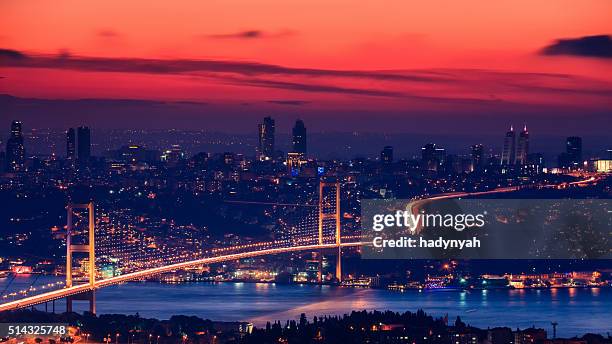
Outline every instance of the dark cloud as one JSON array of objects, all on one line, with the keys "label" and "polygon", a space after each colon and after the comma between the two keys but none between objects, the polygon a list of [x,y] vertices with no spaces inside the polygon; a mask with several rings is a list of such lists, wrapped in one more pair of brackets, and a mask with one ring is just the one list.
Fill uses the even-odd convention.
[{"label": "dark cloud", "polygon": [[370,89],[362,89],[319,84],[288,82],[284,81],[261,79],[236,79],[235,84],[259,87],[274,88],[288,90],[295,90],[309,92],[346,94],[372,96],[383,97],[400,97],[404,95],[398,92]]},{"label": "dark cloud", "polygon": [[[0,49],[0,63],[3,67],[24,68],[41,68],[83,71],[175,75],[187,76],[197,80],[209,81],[215,79],[222,83],[234,85],[310,92],[412,99],[436,103],[442,102],[456,104],[493,104],[512,101],[511,97],[505,100],[508,88],[550,93],[568,94],[572,93],[606,97],[610,86],[594,80],[584,80],[571,75],[563,74],[510,72],[493,70],[463,69],[401,70],[348,70],[305,68],[295,68],[278,65],[253,62],[222,60],[172,59],[113,58],[72,56],[66,53],[55,55],[27,55],[16,50]],[[411,83],[431,83],[449,92],[426,93],[420,90],[420,85],[415,89],[411,88]],[[404,84],[385,85],[369,82],[369,80],[399,82]],[[567,88],[556,86],[559,80],[570,82]],[[465,94],[464,90],[487,90],[480,93]],[[365,82],[355,82],[346,79],[358,79]],[[292,105],[296,104],[276,102],[277,104]],[[367,85],[360,88],[354,85]],[[455,94],[456,90],[460,90],[460,94]],[[492,98],[489,94],[497,94]],[[455,95],[448,97],[442,95]]]},{"label": "dark cloud", "polygon": [[290,82],[265,79],[249,79],[225,77],[219,80],[231,84],[288,90],[294,90],[306,92],[323,93],[330,93],[367,96],[410,99],[439,103],[441,102],[455,104],[478,104],[482,105],[493,104],[497,104],[503,100],[495,98],[440,97],[430,96],[425,96],[407,93],[374,89],[365,89],[319,84]]},{"label": "dark cloud", "polygon": [[24,59],[26,56],[22,53],[18,51],[10,49],[4,49],[0,48],[0,60],[8,59],[12,59],[19,60]]},{"label": "dark cloud", "polygon": [[608,35],[596,35],[594,36],[587,36],[578,38],[560,39],[542,50],[542,54],[547,55],[566,55],[590,57],[608,58],[612,58],[612,38]]},{"label": "dark cloud", "polygon": [[210,38],[227,39],[250,39],[259,38],[263,37],[263,32],[259,30],[246,30],[248,31],[236,32],[238,33],[222,34],[218,34],[208,35],[206,36]]},{"label": "dark cloud", "polygon": [[295,100],[270,100],[266,102],[270,103],[284,105],[289,105],[298,106],[305,105],[310,103],[309,101]]},{"label": "dark cloud", "polygon": [[295,31],[286,30],[274,33],[265,32],[260,30],[245,30],[240,32],[220,34],[216,34],[202,35],[206,38],[221,39],[243,39],[248,40],[253,39],[272,38],[276,38],[290,36],[295,34]]},{"label": "dark cloud", "polygon": [[69,59],[72,55],[72,54],[69,49],[63,48],[58,51],[58,58],[63,59]]},{"label": "dark cloud", "polygon": [[101,29],[96,32],[97,36],[104,38],[112,38],[119,37],[120,35],[119,33],[111,29]]},{"label": "dark cloud", "polygon": [[583,95],[587,95],[609,97],[612,95],[612,88],[601,88],[597,89],[591,88],[566,88],[550,86],[530,85],[526,84],[510,83],[504,83],[504,85],[512,87],[515,89],[528,92],[538,92],[553,93],[561,95],[566,94]]},{"label": "dark cloud", "polygon": [[47,106],[52,105],[56,106],[71,105],[77,105],[84,108],[122,108],[148,106],[165,106],[188,105],[209,105],[205,102],[189,101],[162,101],[142,99],[122,99],[92,98],[70,99],[52,99],[30,98],[23,98],[17,97],[7,94],[0,94],[0,105],[7,105],[15,103],[42,106]]},{"label": "dark cloud", "polygon": [[166,103],[178,105],[190,105],[199,106],[204,105],[208,105],[210,104],[206,102],[194,101],[175,101],[173,102],[166,102]]},{"label": "dark cloud", "polygon": [[163,74],[214,73],[232,73],[244,75],[260,75],[269,74],[290,76],[295,75],[321,77],[342,77],[394,81],[424,82],[451,81],[455,80],[446,77],[424,72],[363,71],[359,70],[342,70],[307,68],[294,68],[271,64],[251,62],[224,60],[204,60],[182,59],[169,60],[155,59],[121,58],[88,57],[74,56],[40,55],[26,55],[15,50],[4,49],[5,53],[0,53],[0,63],[7,67],[36,68],[45,68],[105,72],[139,73],[154,74]]}]

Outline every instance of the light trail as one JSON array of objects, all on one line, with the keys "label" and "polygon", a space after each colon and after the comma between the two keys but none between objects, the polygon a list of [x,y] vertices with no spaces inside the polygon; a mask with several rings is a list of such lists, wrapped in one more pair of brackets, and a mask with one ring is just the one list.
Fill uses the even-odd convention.
[{"label": "light trail", "polygon": [[[88,284],[84,284],[36,295],[18,300],[0,304],[0,312],[13,310],[32,306],[88,291],[143,278],[176,270],[186,269],[194,266],[211,264],[234,260],[266,255],[270,255],[301,251],[337,248],[337,244],[325,244],[321,245],[310,245],[268,249],[245,252],[205,258],[149,269],[117,276],[110,278],[96,281],[93,288]],[[349,242],[347,243],[341,243],[341,247],[359,246],[363,242]]]}]

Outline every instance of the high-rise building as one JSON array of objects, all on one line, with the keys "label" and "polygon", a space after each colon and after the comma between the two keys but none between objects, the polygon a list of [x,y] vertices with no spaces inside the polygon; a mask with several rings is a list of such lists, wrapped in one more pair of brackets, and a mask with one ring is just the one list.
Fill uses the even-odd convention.
[{"label": "high-rise building", "polygon": [[518,165],[526,165],[528,161],[527,158],[529,154],[529,134],[527,130],[527,126],[525,125],[522,132],[519,135],[518,143],[516,151],[516,158],[515,163]]},{"label": "high-rise building", "polygon": [[90,160],[91,156],[91,133],[89,128],[81,126],[77,128],[77,158],[82,162],[86,162]]},{"label": "high-rise building", "polygon": [[471,146],[471,170],[474,171],[478,171],[483,167],[484,163],[483,157],[484,151],[484,146],[481,144],[476,144]]},{"label": "high-rise building", "polygon": [[516,142],[515,137],[515,133],[512,125],[509,131],[505,135],[502,154],[501,159],[501,165],[509,165],[514,164],[515,160],[515,153],[516,151],[515,146]]},{"label": "high-rise building", "polygon": [[566,147],[565,152],[561,153],[558,158],[558,163],[559,167],[573,169],[578,168],[582,168],[582,162],[583,164],[582,155],[582,137],[566,137]]},{"label": "high-rise building", "polygon": [[566,140],[566,151],[571,163],[578,164],[582,163],[582,137],[568,137]]},{"label": "high-rise building", "polygon": [[393,161],[393,147],[391,146],[385,146],[381,152],[380,157],[381,162],[384,164],[391,164]]},{"label": "high-rise building", "polygon": [[24,141],[22,131],[22,122],[18,121],[13,121],[11,125],[11,135],[7,141],[6,150],[6,155],[7,171],[12,172],[16,172],[23,171],[25,167],[25,154]]},{"label": "high-rise building", "polygon": [[264,118],[263,123],[260,123],[258,127],[259,131],[259,135],[258,156],[260,160],[270,160],[273,156],[275,145],[275,121],[269,116]]},{"label": "high-rise building", "polygon": [[293,152],[298,153],[305,155],[307,154],[307,131],[303,121],[299,119],[296,121],[292,131]]},{"label": "high-rise building", "polygon": [[444,165],[446,157],[446,152],[444,148],[440,147],[433,143],[429,143],[422,147],[422,165],[425,170],[437,171],[440,166]]},{"label": "high-rise building", "polygon": [[[0,148],[0,173],[6,172],[5,171],[7,166],[6,157],[6,153],[4,149]],[[1,137],[0,139],[0,147],[4,147],[4,143]]]},{"label": "high-rise building", "polygon": [[75,159],[76,157],[76,134],[74,128],[69,128],[66,133],[67,145],[67,158],[70,159]]}]

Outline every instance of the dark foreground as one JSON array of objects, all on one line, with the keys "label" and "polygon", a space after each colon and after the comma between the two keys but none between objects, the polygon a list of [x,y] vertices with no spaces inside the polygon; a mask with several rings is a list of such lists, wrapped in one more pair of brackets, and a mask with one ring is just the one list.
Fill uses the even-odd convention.
[{"label": "dark foreground", "polygon": [[[82,315],[75,313],[54,314],[37,311],[25,310],[0,314],[0,323],[68,323],[71,327],[70,334],[63,338],[31,338],[27,342],[40,343],[76,342],[87,343],[141,343],[145,344],[176,343],[369,343],[442,343],[505,344],[512,343],[589,344],[612,343],[612,337],[593,334],[585,334],[579,338],[563,339],[551,339],[552,335],[543,329],[534,328],[516,329],[501,327],[483,329],[470,326],[462,322],[460,318],[450,321],[446,318],[433,318],[421,310],[415,313],[377,312],[356,311],[341,317],[314,318],[309,321],[304,313],[298,321],[290,320],[283,324],[279,322],[266,324],[264,328],[253,328],[251,324],[243,322],[217,322],[192,316],[174,316],[167,320],[148,319],[135,315],[108,314],[97,316],[87,313]],[[11,338],[0,338],[0,342],[18,342]]]}]

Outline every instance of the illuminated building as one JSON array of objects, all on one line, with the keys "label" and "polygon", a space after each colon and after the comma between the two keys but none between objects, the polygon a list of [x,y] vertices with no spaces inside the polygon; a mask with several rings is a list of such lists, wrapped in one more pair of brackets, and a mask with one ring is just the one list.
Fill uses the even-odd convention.
[{"label": "illuminated building", "polygon": [[308,154],[307,153],[307,131],[303,121],[299,119],[297,119],[292,131],[293,137],[292,135],[293,152],[300,153],[304,155]]},{"label": "illuminated building", "polygon": [[602,160],[601,158],[600,160],[596,160],[594,163],[596,172],[600,172],[605,173],[612,172],[612,159]]},{"label": "illuminated building", "polygon": [[79,161],[83,162],[87,162],[91,157],[91,133],[89,127],[77,127],[77,157]]},{"label": "illuminated building", "polygon": [[476,144],[471,146],[471,151],[472,171],[479,171],[483,166],[483,162],[484,146],[481,144]]},{"label": "illuminated building", "polygon": [[515,144],[516,146],[515,133],[512,125],[509,130],[506,134],[504,138],[503,149],[501,159],[501,165],[506,166],[513,164],[515,161],[515,151],[516,153]]},{"label": "illuminated building", "polygon": [[539,153],[530,153],[527,157],[527,163],[525,167],[525,171],[529,174],[539,174],[543,172],[545,164],[544,163],[544,158],[543,154]]},{"label": "illuminated building", "polygon": [[566,151],[570,158],[572,162],[578,163],[582,162],[582,138],[580,137],[568,137],[566,140]]},{"label": "illuminated building", "polygon": [[520,166],[527,164],[528,160],[529,148],[529,133],[525,124],[523,131],[519,135],[518,143],[516,148],[516,152],[515,163]]},{"label": "illuminated building", "polygon": [[180,146],[181,145],[172,145],[170,149],[164,151],[162,155],[161,156],[161,161],[164,162],[168,163],[170,165],[174,165],[178,163],[179,161],[184,159],[185,155],[185,154]]},{"label": "illuminated building", "polygon": [[270,117],[265,117],[263,123],[260,123],[258,127],[258,158],[263,161],[272,159],[274,151],[275,143],[275,121]]},{"label": "illuminated building", "polygon": [[287,154],[287,169],[289,173],[293,176],[297,176],[299,174],[300,168],[304,161],[304,157],[302,153],[296,152],[291,152]]},{"label": "illuminated building", "polygon": [[6,153],[7,170],[10,172],[16,172],[23,171],[25,167],[25,154],[24,141],[22,131],[22,122],[18,121],[13,121],[11,125],[11,134],[9,139],[7,140]]},{"label": "illuminated building", "polygon": [[566,151],[559,156],[558,161],[559,167],[563,168],[576,169],[582,168],[582,137],[567,137],[566,142]]},{"label": "illuminated building", "polygon": [[439,167],[443,165],[446,159],[446,152],[444,148],[440,147],[433,143],[430,143],[423,146],[421,151],[423,168],[426,170],[437,171]]},{"label": "illuminated building", "polygon": [[76,157],[76,134],[74,129],[73,128],[69,128],[66,133],[67,147],[66,145],[67,153],[67,158],[70,159],[75,159]]}]

